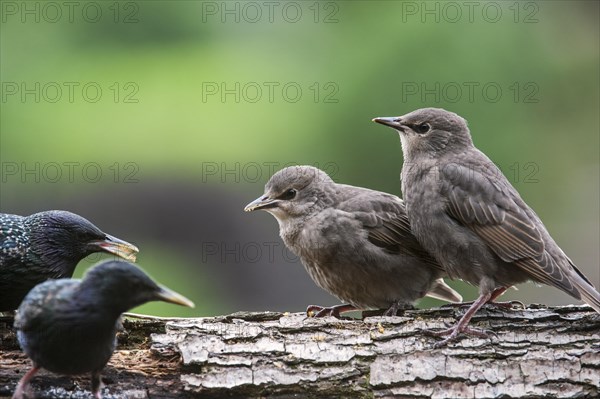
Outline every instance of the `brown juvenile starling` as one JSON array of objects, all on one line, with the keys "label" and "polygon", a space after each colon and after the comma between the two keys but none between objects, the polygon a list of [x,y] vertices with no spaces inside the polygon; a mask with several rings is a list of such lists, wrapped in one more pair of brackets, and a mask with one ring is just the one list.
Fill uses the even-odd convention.
[{"label": "brown juvenile starling", "polygon": [[399,131],[404,155],[404,165],[402,171],[402,190],[413,232],[419,241],[445,269],[449,277],[461,279],[479,287],[480,296],[454,327],[439,334],[449,336],[437,346],[444,345],[462,332],[484,335],[482,331],[469,328],[468,323],[475,312],[485,303],[493,301],[509,287],[529,280],[554,286],[577,299],[581,299],[600,313],[600,294],[554,241],[538,216],[522,199],[516,190],[491,160],[474,146],[465,120],[456,114],[442,109],[424,108],[399,117],[376,118],[372,120]]},{"label": "brown juvenile starling", "polygon": [[347,304],[326,308],[318,306],[309,306],[306,312],[316,311],[317,316],[333,315],[352,310],[387,309],[387,314],[395,314],[399,307],[411,304],[418,299],[427,296],[448,301],[461,301],[462,297],[443,281],[444,270],[420,245],[412,233],[402,200],[393,195],[364,188],[335,183],[325,172],[311,166],[292,166],[275,173],[266,185],[264,195],[246,206],[245,211],[264,210],[272,214],[278,221],[282,238],[288,248],[300,258],[309,274],[317,285]]}]

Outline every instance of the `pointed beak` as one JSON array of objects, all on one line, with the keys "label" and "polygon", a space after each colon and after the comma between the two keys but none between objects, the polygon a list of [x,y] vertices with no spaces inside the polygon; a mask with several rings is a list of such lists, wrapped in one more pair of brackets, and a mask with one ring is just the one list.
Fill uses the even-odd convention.
[{"label": "pointed beak", "polygon": [[158,300],[170,303],[184,306],[188,307],[193,308],[195,307],[194,303],[185,297],[163,286],[159,286],[160,290],[155,294],[155,299]]},{"label": "pointed beak", "polygon": [[400,131],[404,132],[404,127],[401,122],[401,117],[377,117],[372,119],[373,122],[379,123],[383,125],[391,127],[399,131]]},{"label": "pointed beak", "polygon": [[273,199],[266,195],[264,195],[249,203],[244,209],[245,212],[250,212],[256,210],[272,208],[277,207],[278,199]]},{"label": "pointed beak", "polygon": [[107,234],[105,239],[93,242],[92,241],[92,245],[99,248],[103,251],[114,254],[124,259],[132,262],[136,262],[136,256],[139,251],[139,249],[134,245],[125,241],[109,235]]}]

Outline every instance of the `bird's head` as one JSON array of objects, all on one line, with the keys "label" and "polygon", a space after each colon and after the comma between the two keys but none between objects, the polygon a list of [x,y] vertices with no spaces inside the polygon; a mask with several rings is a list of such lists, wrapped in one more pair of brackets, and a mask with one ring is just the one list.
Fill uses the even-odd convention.
[{"label": "bird's head", "polygon": [[437,157],[441,154],[455,150],[461,150],[473,144],[466,120],[454,113],[438,108],[422,108],[405,115],[396,117],[376,117],[373,121],[393,128],[400,134],[403,150],[407,160],[418,155]]},{"label": "bird's head", "polygon": [[328,175],[320,169],[310,166],[291,166],[283,169],[274,174],[266,184],[264,194],[247,205],[244,209],[247,212],[258,210],[264,210],[272,214],[280,223],[292,219],[305,218],[321,206],[325,206],[325,193],[335,183]]},{"label": "bird's head", "polygon": [[139,267],[131,263],[119,260],[105,260],[92,267],[83,278],[79,289],[80,295],[89,296],[88,300],[93,299],[117,315],[121,313],[150,301],[162,301],[194,308],[193,302],[181,295],[155,282]]},{"label": "bird's head", "polygon": [[135,261],[138,248],[134,245],[107,234],[83,217],[66,211],[46,211],[29,216],[26,222],[29,228],[33,252],[45,261],[51,263],[69,262],[75,264],[88,255],[97,252],[104,252],[113,254],[130,261]]}]

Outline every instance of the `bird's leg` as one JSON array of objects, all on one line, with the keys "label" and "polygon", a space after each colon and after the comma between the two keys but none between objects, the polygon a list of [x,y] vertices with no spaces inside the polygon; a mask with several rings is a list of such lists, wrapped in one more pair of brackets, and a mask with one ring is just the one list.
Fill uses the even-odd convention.
[{"label": "bird's leg", "polygon": [[341,318],[340,313],[351,311],[360,310],[349,304],[342,304],[329,307],[324,307],[316,305],[309,305],[306,310],[307,316],[320,318],[321,317],[332,316],[337,318]]},{"label": "bird's leg", "polygon": [[410,304],[400,303],[399,301],[395,301],[383,314],[383,316],[397,316],[399,311],[404,311],[408,309],[414,309],[414,307]]},{"label": "bird's leg", "polygon": [[500,288],[496,288],[490,295],[490,299],[486,302],[489,303],[493,302],[505,292],[508,288],[509,287],[498,287]]},{"label": "bird's leg", "polygon": [[28,390],[28,386],[30,381],[35,375],[39,371],[40,367],[35,365],[34,365],[32,369],[27,372],[21,379],[17,385],[14,393],[11,399],[20,399],[24,398],[24,393]]},{"label": "bird's leg", "polygon": [[92,392],[94,399],[101,399],[102,397],[101,391],[102,385],[100,374],[100,371],[95,371],[91,373]]},{"label": "bird's leg", "polygon": [[437,332],[426,331],[427,334],[437,336],[448,336],[448,337],[434,345],[434,348],[438,348],[444,346],[458,337],[462,333],[482,337],[488,337],[488,334],[484,330],[468,327],[468,324],[474,315],[483,305],[489,301],[492,296],[497,290],[492,292],[494,293],[481,294],[479,298],[472,304],[460,320],[451,328]]},{"label": "bird's leg", "polygon": [[487,303],[488,304],[499,307],[508,309],[512,309],[514,304],[518,304],[523,310],[527,307],[521,302],[517,301],[495,302],[495,300],[503,294],[509,287],[501,287],[494,290],[491,294],[491,296]]},{"label": "bird's leg", "polygon": [[394,302],[384,313],[383,315],[386,316],[396,316],[398,312],[399,308],[399,304],[398,302]]},{"label": "bird's leg", "polygon": [[[512,309],[515,304],[519,305],[521,308],[525,309],[526,306],[520,301],[496,302],[494,301],[503,294],[509,287],[501,287],[495,289],[491,294],[490,299],[485,303],[490,305],[508,309]],[[458,308],[467,306],[471,307],[474,303],[474,301],[469,302],[455,303],[450,303],[441,305],[441,308]]]}]

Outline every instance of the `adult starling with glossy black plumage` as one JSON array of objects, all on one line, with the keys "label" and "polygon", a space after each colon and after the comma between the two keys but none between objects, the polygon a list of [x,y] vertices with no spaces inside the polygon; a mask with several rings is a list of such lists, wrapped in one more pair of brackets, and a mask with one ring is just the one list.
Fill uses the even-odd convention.
[{"label": "adult starling with glossy black plumage", "polygon": [[131,261],[135,261],[138,250],[136,246],[105,233],[86,219],[78,215],[65,211],[45,211],[25,217],[11,214],[0,214],[0,312],[15,310],[28,292],[36,285],[47,280],[72,277],[76,265],[85,257],[96,252],[104,252],[111,253]]},{"label": "adult starling with glossy black plumage", "polygon": [[90,269],[82,279],[67,279],[49,280],[33,288],[27,295],[18,309],[14,324],[19,342],[23,350],[33,362],[33,368],[21,379],[12,398],[18,399],[23,398],[29,382],[36,372],[41,368],[60,374],[74,375],[91,372],[92,392],[95,398],[100,398],[100,373],[109,360],[116,346],[116,334],[121,313],[150,301],[163,301],[190,307],[195,306],[191,301],[177,293],[156,283],[138,267],[128,262],[123,261],[107,260],[99,263]]},{"label": "adult starling with glossy black plumage", "polygon": [[457,114],[436,108],[424,108],[403,116],[372,119],[396,130],[400,135],[404,157],[402,172],[402,189],[412,229],[420,243],[438,260],[451,278],[459,278],[479,287],[479,297],[454,327],[441,333],[450,336],[437,345],[440,346],[455,338],[462,332],[485,335],[480,331],[468,327],[469,320],[481,306],[496,299],[509,287],[529,280],[553,286],[577,299],[582,299],[600,314],[600,294],[586,277],[557,245],[536,213],[525,203],[516,190],[492,161],[474,146],[466,121]]},{"label": "adult starling with glossy black plumage", "polygon": [[448,301],[461,301],[462,297],[443,281],[444,270],[420,245],[412,233],[402,200],[393,195],[364,188],[335,183],[325,172],[310,166],[293,166],[281,170],[271,177],[262,196],[246,206],[245,211],[264,210],[272,214],[278,221],[281,236],[287,247],[299,257],[311,277],[317,285],[347,304],[331,307],[309,306],[307,312],[316,312],[316,316],[332,315],[338,317],[339,313],[353,310],[386,309],[388,314],[394,315],[400,306],[409,305],[424,295]]}]

